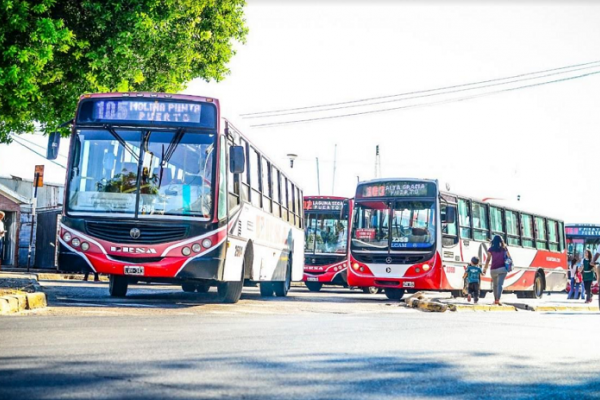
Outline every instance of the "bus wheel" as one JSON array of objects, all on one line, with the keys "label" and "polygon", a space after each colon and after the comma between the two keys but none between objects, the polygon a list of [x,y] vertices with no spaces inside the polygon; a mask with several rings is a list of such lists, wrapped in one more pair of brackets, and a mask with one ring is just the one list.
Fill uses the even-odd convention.
[{"label": "bus wheel", "polygon": [[109,293],[111,297],[125,297],[127,292],[128,286],[128,279],[124,276],[110,275],[109,282]]},{"label": "bus wheel", "polygon": [[274,289],[273,288],[273,283],[271,282],[260,282],[259,287],[260,285],[260,293],[262,297],[272,297]]},{"label": "bus wheel", "polygon": [[363,293],[368,294],[377,294],[381,292],[381,289],[374,286],[370,286],[372,287],[363,287],[362,289]]},{"label": "bus wheel", "polygon": [[245,271],[245,263],[242,263],[242,269],[240,279],[239,281],[221,282],[217,284],[218,297],[220,302],[225,303],[233,304],[238,302],[241,296],[243,288],[244,283]]},{"label": "bus wheel", "polygon": [[324,284],[317,282],[305,282],[305,284],[309,290],[309,291],[314,292],[319,292]]},{"label": "bus wheel", "polygon": [[542,277],[540,273],[537,273],[535,278],[532,296],[534,298],[541,299],[543,295],[544,289],[544,282]]},{"label": "bus wheel", "polygon": [[203,284],[199,284],[195,286],[196,291],[199,293],[207,293],[210,289],[211,285],[209,283],[205,283]]},{"label": "bus wheel", "polygon": [[386,288],[385,290],[385,294],[388,299],[393,300],[401,300],[404,295],[405,290],[401,289]]},{"label": "bus wheel", "polygon": [[190,283],[183,283],[182,286],[182,290],[185,292],[195,292],[196,288],[196,287],[194,284]]},{"label": "bus wheel", "polygon": [[286,297],[290,289],[291,285],[291,266],[289,262],[288,263],[286,273],[285,280],[281,282],[274,282],[273,285],[272,285],[276,296],[281,297]]}]

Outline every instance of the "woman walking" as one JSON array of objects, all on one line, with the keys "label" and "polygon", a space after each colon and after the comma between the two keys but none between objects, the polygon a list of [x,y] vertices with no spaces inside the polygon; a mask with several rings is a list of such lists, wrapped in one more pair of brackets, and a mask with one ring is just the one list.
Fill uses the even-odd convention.
[{"label": "woman walking", "polygon": [[583,281],[586,295],[586,299],[585,303],[591,303],[593,296],[591,286],[595,278],[595,266],[592,262],[592,252],[587,248],[584,252],[584,256],[582,261],[583,269]]},{"label": "woman walking", "polygon": [[502,305],[500,300],[503,289],[504,280],[507,275],[508,271],[505,264],[506,263],[506,259],[510,257],[507,247],[503,240],[500,236],[497,235],[492,239],[491,246],[487,252],[487,257],[483,273],[485,276],[491,259],[491,269],[490,273],[492,278],[492,288],[496,305]]},{"label": "woman walking", "polygon": [[577,299],[579,295],[579,293],[575,297],[575,278],[579,264],[579,257],[576,255],[574,255],[570,262],[569,267],[570,288],[567,299]]}]

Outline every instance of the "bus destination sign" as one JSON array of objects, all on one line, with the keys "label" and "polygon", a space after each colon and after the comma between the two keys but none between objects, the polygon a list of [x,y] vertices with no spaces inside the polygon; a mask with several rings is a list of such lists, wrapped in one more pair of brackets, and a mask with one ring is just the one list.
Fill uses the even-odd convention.
[{"label": "bus destination sign", "polygon": [[330,200],[314,199],[304,200],[304,210],[307,211],[340,211],[343,207],[343,200]]},{"label": "bus destination sign", "polygon": [[567,235],[580,236],[595,236],[600,237],[600,226],[579,226],[577,227],[567,227],[566,226],[565,231]]},{"label": "bus destination sign", "polygon": [[392,181],[388,182],[384,182],[361,185],[356,197],[368,198],[375,197],[418,197],[433,196],[432,190],[435,186],[431,183],[425,182]]},{"label": "bus destination sign", "polygon": [[78,123],[121,123],[128,122],[134,124],[184,125],[210,127],[216,127],[216,111],[214,106],[206,103],[156,99],[137,99],[133,98],[117,99],[94,98],[82,101],[77,119]]}]

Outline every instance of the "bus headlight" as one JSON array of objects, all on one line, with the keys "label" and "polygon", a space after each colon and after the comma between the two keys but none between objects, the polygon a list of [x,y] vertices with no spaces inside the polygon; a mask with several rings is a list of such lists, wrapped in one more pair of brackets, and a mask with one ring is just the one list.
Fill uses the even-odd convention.
[{"label": "bus headlight", "polygon": [[431,268],[429,264],[425,264],[422,266],[423,270],[423,271],[427,271]]},{"label": "bus headlight", "polygon": [[80,246],[81,242],[80,239],[76,238],[73,238],[71,242],[71,244],[75,247],[76,247]]},{"label": "bus headlight", "polygon": [[354,263],[352,266],[354,270],[358,270],[359,269],[359,265],[358,263]]},{"label": "bus headlight", "polygon": [[205,248],[210,248],[212,246],[212,242],[211,240],[207,238],[202,241],[202,246]]},{"label": "bus headlight", "polygon": [[87,242],[83,242],[81,245],[81,249],[84,251],[87,251],[89,248],[90,247],[88,243]]},{"label": "bus headlight", "polygon": [[189,247],[183,247],[182,250],[182,254],[185,256],[189,256],[191,253],[191,251]]},{"label": "bus headlight", "polygon": [[72,239],[72,235],[68,232],[66,232],[65,234],[64,232],[63,239],[67,242],[68,242]]},{"label": "bus headlight", "polygon": [[199,253],[201,251],[201,247],[200,244],[196,243],[194,245],[193,243],[192,249],[195,253]]}]

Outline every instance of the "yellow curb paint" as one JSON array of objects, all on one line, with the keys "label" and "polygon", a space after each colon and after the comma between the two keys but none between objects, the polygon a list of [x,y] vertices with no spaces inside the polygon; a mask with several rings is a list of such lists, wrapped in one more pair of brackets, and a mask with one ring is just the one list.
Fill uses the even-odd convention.
[{"label": "yellow curb paint", "polygon": [[578,307],[568,306],[535,306],[537,307],[532,307],[534,311],[540,312],[557,311],[586,311],[595,312],[600,311],[599,307],[591,306],[582,306]]},{"label": "yellow curb paint", "polygon": [[11,297],[16,299],[17,301],[17,305],[18,311],[22,311],[26,310],[27,306],[27,299],[25,295],[10,295],[6,297]]},{"label": "yellow curb paint", "polygon": [[31,309],[29,310],[43,308],[47,307],[47,302],[45,293],[37,292],[35,293],[29,293],[26,295],[27,303],[27,309]]},{"label": "yellow curb paint", "polygon": [[0,297],[0,303],[2,315],[3,314],[15,313],[19,311],[19,304],[18,299],[13,296],[2,296],[4,297]]},{"label": "yellow curb paint", "polygon": [[477,311],[496,312],[513,312],[517,311],[516,307],[503,305],[504,306],[488,305],[453,305],[454,311],[469,311],[473,312]]}]

